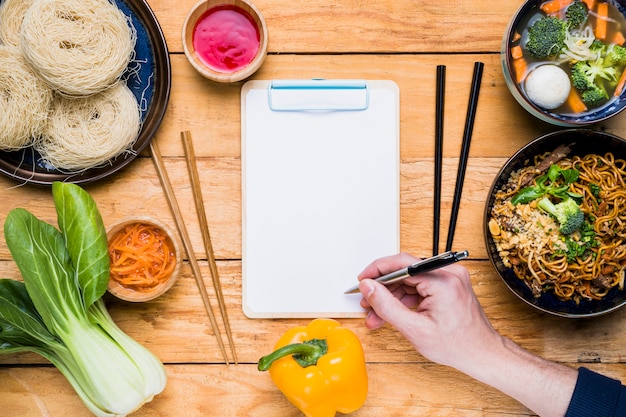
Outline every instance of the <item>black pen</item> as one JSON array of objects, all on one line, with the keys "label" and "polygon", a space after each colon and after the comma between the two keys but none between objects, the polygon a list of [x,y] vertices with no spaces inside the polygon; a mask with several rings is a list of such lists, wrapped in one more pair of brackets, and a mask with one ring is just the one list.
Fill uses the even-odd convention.
[{"label": "black pen", "polygon": [[[403,269],[387,274],[375,279],[375,281],[379,282],[384,285],[388,285],[395,282],[426,272],[441,268],[466,258],[469,256],[468,251],[456,252],[448,251],[435,256],[421,260]],[[345,291],[345,294],[350,294],[359,292],[359,288],[358,285]]]}]

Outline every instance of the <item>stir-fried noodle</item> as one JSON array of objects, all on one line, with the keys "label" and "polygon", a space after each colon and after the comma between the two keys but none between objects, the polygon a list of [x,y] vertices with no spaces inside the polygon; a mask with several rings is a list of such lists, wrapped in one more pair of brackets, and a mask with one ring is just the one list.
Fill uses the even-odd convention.
[{"label": "stir-fried noodle", "polygon": [[579,230],[567,235],[561,233],[556,219],[538,207],[537,199],[527,202],[514,204],[510,201],[525,188],[535,186],[546,172],[537,172],[536,168],[549,154],[538,156],[534,164],[513,173],[507,184],[497,191],[489,225],[489,229],[505,266],[512,268],[518,278],[523,279],[537,298],[544,292],[552,291],[562,300],[601,299],[615,286],[623,290],[626,259],[626,203],[626,161],[615,158],[610,152],[603,156],[592,154],[582,157],[574,156],[561,159],[554,163],[563,169],[575,169],[579,174],[578,178],[569,184],[561,178],[558,186],[564,186],[577,202],[584,215],[584,222]]}]

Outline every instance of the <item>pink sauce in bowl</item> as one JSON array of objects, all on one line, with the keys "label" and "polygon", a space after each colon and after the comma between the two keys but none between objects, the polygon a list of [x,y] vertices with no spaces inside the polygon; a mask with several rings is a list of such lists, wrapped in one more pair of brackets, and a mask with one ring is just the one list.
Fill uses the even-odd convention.
[{"label": "pink sauce in bowl", "polygon": [[260,36],[259,29],[251,15],[241,8],[233,5],[223,5],[211,9],[202,14],[193,30],[193,46],[198,57],[208,66],[217,71],[224,72],[236,72],[252,62],[258,53],[260,46]]}]

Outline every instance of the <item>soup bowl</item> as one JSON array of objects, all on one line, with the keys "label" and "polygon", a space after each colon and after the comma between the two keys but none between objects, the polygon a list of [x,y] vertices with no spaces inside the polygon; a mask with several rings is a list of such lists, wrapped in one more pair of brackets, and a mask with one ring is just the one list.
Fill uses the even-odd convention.
[{"label": "soup bowl", "polygon": [[[574,61],[560,62],[556,66],[564,70],[555,69],[554,59],[538,59],[531,56],[526,46],[528,39],[528,27],[542,17],[553,16],[565,21],[564,11],[554,14],[545,13],[541,8],[548,0],[527,0],[520,7],[509,22],[503,37],[501,47],[501,64],[506,84],[512,95],[521,106],[532,115],[543,121],[554,125],[566,127],[579,127],[592,125],[603,121],[621,112],[626,106],[626,89],[616,96],[607,88],[608,99],[597,107],[589,106],[584,110],[576,110],[569,103],[581,94],[571,84],[570,68]],[[626,6],[620,2],[610,1],[610,15],[617,18],[613,20],[623,20],[626,13]],[[590,17],[586,24],[594,26],[596,10],[591,10]],[[549,105],[544,99],[546,91],[554,92],[549,99]],[[610,23],[609,30],[616,31],[614,23]],[[539,77],[538,67],[544,75]],[[543,97],[537,98],[537,90]],[[555,106],[567,97],[563,104]],[[570,82],[568,87],[565,73]],[[604,4],[604,0],[594,2]],[[618,84],[616,79],[611,85]],[[611,39],[612,33],[605,39]],[[537,82],[541,78],[544,84]],[[607,46],[613,42],[606,41]],[[574,92],[578,95],[570,97]],[[545,71],[549,68],[554,71]],[[581,104],[580,98],[577,103]]]},{"label": "soup bowl", "polygon": [[[571,318],[580,318],[598,316],[614,311],[626,304],[626,291],[615,286],[604,297],[597,299],[582,298],[577,302],[573,299],[564,300],[556,296],[553,291],[545,291],[536,297],[526,280],[518,278],[510,263],[505,261],[504,256],[500,249],[489,224],[492,217],[492,210],[497,201],[496,194],[508,181],[512,173],[532,164],[536,156],[549,152],[553,152],[559,145],[569,145],[571,150],[567,157],[580,156],[591,154],[604,155],[608,152],[612,153],[616,159],[626,159],[626,140],[608,133],[589,129],[571,128],[550,133],[533,140],[519,150],[504,164],[495,178],[488,195],[484,212],[483,231],[487,250],[490,261],[500,277],[511,292],[526,304],[538,310],[552,315]],[[523,232],[520,232],[519,237],[521,242]]]}]

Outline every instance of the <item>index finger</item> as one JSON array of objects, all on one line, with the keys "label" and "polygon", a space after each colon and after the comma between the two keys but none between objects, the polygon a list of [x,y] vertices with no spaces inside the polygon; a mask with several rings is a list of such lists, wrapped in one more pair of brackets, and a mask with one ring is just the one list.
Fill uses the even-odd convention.
[{"label": "index finger", "polygon": [[418,261],[420,259],[406,253],[400,253],[398,254],[380,258],[374,261],[365,268],[358,276],[359,281],[366,278],[374,279],[391,272],[398,270]]}]

